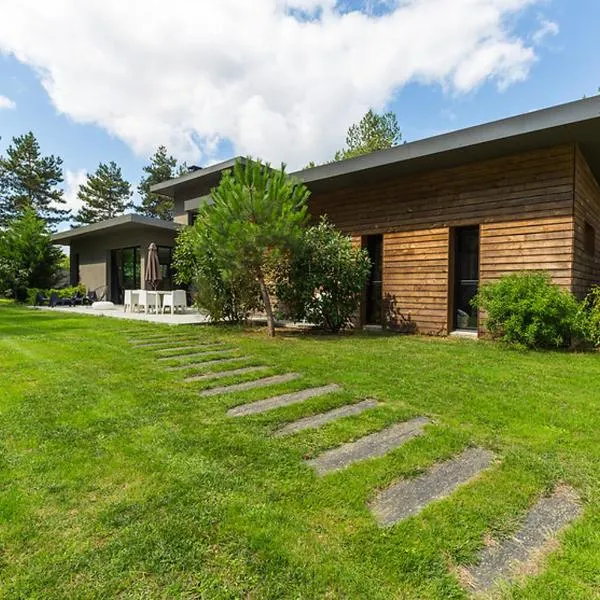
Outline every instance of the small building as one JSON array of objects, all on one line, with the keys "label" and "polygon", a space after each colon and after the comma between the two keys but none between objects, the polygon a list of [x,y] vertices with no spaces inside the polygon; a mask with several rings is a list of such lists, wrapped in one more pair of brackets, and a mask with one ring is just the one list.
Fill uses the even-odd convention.
[{"label": "small building", "polygon": [[[600,245],[597,241],[600,220],[600,96],[405,144],[391,149],[292,173],[310,189],[309,209],[314,219],[324,215],[368,252],[374,264],[361,307],[361,324],[413,330],[426,334],[443,335],[459,330],[477,332],[480,328],[479,314],[470,304],[480,285],[509,273],[525,270],[547,270],[555,282],[581,296],[594,284],[600,283]],[[153,186],[153,191],[174,198],[174,223],[164,224],[165,235],[174,237],[174,228],[193,223],[199,207],[210,200],[210,192],[239,157]],[[129,243],[122,231],[111,243],[113,225],[98,223],[93,245],[88,248],[84,227],[54,237],[71,242],[72,264],[79,265],[79,276],[83,284],[92,272],[97,282],[104,267],[107,286],[118,274],[110,258],[115,248],[143,247],[147,241],[159,242],[150,236],[143,242]]]},{"label": "small building", "polygon": [[70,246],[70,285],[84,284],[89,291],[96,291],[99,297],[103,297],[117,304],[123,304],[123,293],[125,289],[144,289],[145,285],[144,276],[145,262],[149,245],[153,242],[158,246],[158,252],[162,275],[161,289],[172,289],[172,254],[177,234],[182,226],[176,223],[147,217],[136,214],[127,214],[116,218],[54,234],[53,241],[57,244]]}]

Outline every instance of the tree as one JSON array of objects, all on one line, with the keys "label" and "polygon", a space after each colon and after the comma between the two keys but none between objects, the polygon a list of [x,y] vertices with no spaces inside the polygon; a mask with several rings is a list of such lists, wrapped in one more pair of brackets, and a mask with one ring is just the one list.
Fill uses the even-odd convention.
[{"label": "tree", "polygon": [[133,204],[130,200],[132,193],[130,184],[123,178],[121,170],[113,161],[107,164],[101,163],[93,175],[88,174],[86,183],[79,186],[78,197],[84,204],[78,213],[73,220],[80,224],[90,224],[113,218],[122,214],[128,209],[132,208]]},{"label": "tree", "polygon": [[24,214],[27,209],[31,209],[51,226],[67,219],[71,211],[60,207],[66,203],[60,185],[63,181],[62,158],[52,155],[42,157],[39,144],[33,133],[30,132],[22,136],[14,137],[11,144],[6,151],[6,157],[0,157],[0,225],[6,226],[10,220]]},{"label": "tree", "polygon": [[52,243],[50,231],[45,221],[36,215],[33,209],[26,207],[21,215],[13,219],[4,231],[0,232],[0,290],[5,294],[10,294],[13,298],[21,300],[25,298],[27,288],[33,287],[44,288],[49,288],[55,285],[60,272],[63,255],[60,249]]},{"label": "tree", "polygon": [[334,161],[338,161],[393,147],[399,144],[402,138],[396,115],[392,111],[379,115],[370,108],[358,124],[353,124],[348,130],[346,140],[346,148],[335,153]]},{"label": "tree", "polygon": [[269,335],[273,336],[275,332],[272,305],[267,279],[277,261],[284,260],[301,238],[303,228],[307,221],[307,201],[309,193],[305,186],[290,179],[286,173],[283,164],[280,170],[272,169],[269,165],[248,159],[236,162],[232,171],[225,172],[218,187],[212,191],[213,203],[204,205],[200,212],[198,227],[206,228],[206,236],[211,240],[216,262],[221,271],[254,280],[259,286],[267,319]]},{"label": "tree", "polygon": [[150,189],[152,185],[165,181],[174,177],[176,172],[177,161],[173,156],[168,155],[166,147],[161,145],[150,159],[150,164],[142,168],[145,174],[142,178],[138,187],[138,192],[141,198],[141,205],[138,209],[139,212],[147,216],[165,220],[172,220],[173,216],[173,199],[153,193]]},{"label": "tree", "polygon": [[358,309],[371,266],[367,250],[353,247],[351,239],[332,226],[325,218],[318,225],[307,228],[303,233],[302,242],[288,263],[282,264],[277,271],[276,293],[282,310],[286,317],[301,321],[306,320],[335,333],[350,325],[352,317]]}]

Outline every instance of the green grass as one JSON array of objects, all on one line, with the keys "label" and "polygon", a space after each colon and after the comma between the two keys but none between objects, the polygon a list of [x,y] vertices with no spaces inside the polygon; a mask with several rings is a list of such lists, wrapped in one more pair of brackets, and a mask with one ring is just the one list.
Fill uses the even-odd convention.
[{"label": "green grass", "polygon": [[[0,304],[0,595],[7,598],[415,598],[466,598],[453,572],[474,559],[486,535],[501,537],[517,529],[524,511],[543,493],[563,481],[578,489],[585,505],[582,518],[562,536],[562,548],[549,557],[541,573],[504,590],[506,598],[595,598],[600,590],[600,355],[515,352],[484,342],[362,334],[335,336],[285,334],[269,340],[261,330],[200,327],[167,328],[149,324],[36,311]],[[495,450],[501,460],[492,469],[448,499],[432,504],[417,516],[384,531],[377,526],[367,506],[377,490],[476,444]],[[204,369],[168,372],[151,349],[133,348],[128,339],[153,336],[157,331],[192,340],[219,340],[246,359],[222,366],[229,369],[266,363],[270,370],[212,382],[183,383],[184,376]],[[435,421],[423,436],[380,458],[319,479],[301,460],[395,422],[426,414]],[[341,392],[255,417],[232,419],[224,416],[229,407],[280,392],[329,383],[342,384]],[[382,401],[380,408],[287,438],[274,438],[269,435],[285,422],[367,397]],[[288,384],[226,396],[198,397],[197,390],[292,371],[303,377]]]}]

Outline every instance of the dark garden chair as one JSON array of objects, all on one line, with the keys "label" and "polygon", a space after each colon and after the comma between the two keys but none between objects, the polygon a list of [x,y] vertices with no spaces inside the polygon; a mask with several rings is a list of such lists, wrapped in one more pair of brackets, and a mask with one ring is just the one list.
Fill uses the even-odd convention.
[{"label": "dark garden chair", "polygon": [[42,292],[37,292],[35,299],[35,305],[38,306],[43,306],[48,305],[49,301],[49,298],[45,296],[46,295]]}]

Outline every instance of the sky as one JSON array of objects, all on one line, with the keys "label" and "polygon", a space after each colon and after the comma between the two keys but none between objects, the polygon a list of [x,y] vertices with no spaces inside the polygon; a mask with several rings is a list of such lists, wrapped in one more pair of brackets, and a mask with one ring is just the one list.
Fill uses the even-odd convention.
[{"label": "sky", "polygon": [[15,136],[33,130],[44,154],[56,154],[64,159],[66,197],[70,208],[78,209],[77,188],[100,162],[116,161],[135,188],[151,153],[161,144],[187,164],[207,165],[238,155],[250,155],[295,170],[310,162],[327,160],[344,145],[346,130],[369,109],[395,112],[406,142],[578,99],[597,93],[600,82],[599,0],[257,0],[85,0],[0,0],[0,154]]}]

